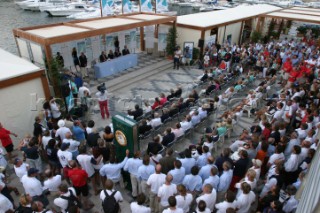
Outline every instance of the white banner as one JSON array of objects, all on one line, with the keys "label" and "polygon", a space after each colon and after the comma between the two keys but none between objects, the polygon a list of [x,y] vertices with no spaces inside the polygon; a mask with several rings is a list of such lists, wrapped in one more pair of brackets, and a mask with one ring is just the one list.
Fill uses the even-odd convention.
[{"label": "white banner", "polygon": [[146,32],[145,35],[146,33],[145,38],[145,48],[154,48],[154,27],[153,25],[151,26],[146,26],[145,29]]},{"label": "white banner", "polygon": [[169,29],[169,27],[161,25],[160,25],[158,29],[158,51],[165,51],[167,44],[167,36]]},{"label": "white banner", "polygon": [[122,31],[118,33],[119,46],[120,50],[120,52],[123,48],[125,44],[125,39],[126,31]]},{"label": "white banner", "polygon": [[216,34],[212,35],[206,38],[205,41],[205,45],[210,47],[212,44],[215,44],[216,38]]},{"label": "white banner", "polygon": [[134,51],[136,47],[136,30],[135,29],[131,31],[130,32],[130,44],[131,52],[135,52]]}]

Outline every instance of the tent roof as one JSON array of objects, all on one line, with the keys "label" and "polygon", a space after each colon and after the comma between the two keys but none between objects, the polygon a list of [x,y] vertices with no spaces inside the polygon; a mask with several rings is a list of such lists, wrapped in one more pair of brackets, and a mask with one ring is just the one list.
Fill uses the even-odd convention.
[{"label": "tent roof", "polygon": [[141,12],[126,14],[115,16],[109,16],[100,18],[96,18],[84,20],[77,20],[63,23],[59,23],[39,26],[35,26],[22,28],[18,28],[13,30],[15,37],[18,37],[26,39],[42,45],[49,45],[57,43],[63,43],[69,41],[90,37],[94,36],[98,36],[111,33],[116,32],[133,29],[135,28],[153,25],[169,23],[176,21],[176,17],[162,14],[145,13]]},{"label": "tent roof", "polygon": [[217,26],[226,24],[231,22],[235,22],[243,20],[263,14],[273,12],[281,9],[280,7],[264,4],[260,4],[256,5],[241,5],[237,7],[229,9],[209,12],[192,14],[188,15],[180,16],[177,17],[177,24],[181,26],[192,26],[196,27],[205,28]]},{"label": "tent roof", "polygon": [[6,80],[9,79],[27,74],[36,72],[42,69],[40,69],[40,68],[26,60],[10,53],[0,48],[0,65],[1,69],[0,74],[0,81]]},{"label": "tent roof", "polygon": [[306,15],[302,14],[292,13],[283,12],[279,11],[281,12],[273,12],[265,15],[266,17],[286,19],[296,21],[307,22],[311,23],[315,23],[320,24],[320,16],[310,15]]}]

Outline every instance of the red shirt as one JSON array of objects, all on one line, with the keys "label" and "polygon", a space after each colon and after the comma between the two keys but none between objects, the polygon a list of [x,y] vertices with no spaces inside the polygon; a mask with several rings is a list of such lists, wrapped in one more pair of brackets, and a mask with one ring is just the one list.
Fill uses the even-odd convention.
[{"label": "red shirt", "polygon": [[0,139],[2,143],[3,147],[7,147],[8,145],[12,144],[12,141],[10,137],[10,133],[11,133],[10,131],[5,129],[6,128],[1,128],[0,131]]},{"label": "red shirt", "polygon": [[75,168],[68,171],[68,176],[72,182],[73,186],[78,187],[80,187],[86,185],[87,181],[88,175],[85,170],[77,168]]},{"label": "red shirt", "polygon": [[167,101],[167,99],[168,98],[164,97],[160,99],[160,105],[164,105]]},{"label": "red shirt", "polygon": [[153,110],[157,108],[159,105],[160,107],[160,102],[154,102],[154,103],[151,107]]},{"label": "red shirt", "polygon": [[264,128],[263,132],[262,130],[262,134],[266,140],[267,139],[268,139],[271,133],[271,130],[267,128]]}]

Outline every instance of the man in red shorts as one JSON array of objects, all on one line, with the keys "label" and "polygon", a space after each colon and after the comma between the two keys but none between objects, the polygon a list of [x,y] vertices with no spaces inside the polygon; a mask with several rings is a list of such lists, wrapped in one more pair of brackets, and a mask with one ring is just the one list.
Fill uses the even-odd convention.
[{"label": "man in red shorts", "polygon": [[92,202],[91,201],[90,202],[88,197],[89,191],[87,181],[88,183],[88,175],[85,170],[82,169],[78,167],[76,161],[72,160],[70,162],[69,160],[69,165],[71,168],[68,172],[68,176],[71,181],[73,186],[80,201],[81,201],[81,194],[83,197],[83,208],[84,210],[88,210],[92,208],[94,206]]},{"label": "man in red shorts", "polygon": [[17,134],[11,132],[3,127],[1,123],[0,124],[0,139],[2,143],[2,145],[6,150],[7,151],[9,160],[11,161],[14,156],[11,154],[14,148],[12,141],[10,137],[10,135],[17,137]]}]

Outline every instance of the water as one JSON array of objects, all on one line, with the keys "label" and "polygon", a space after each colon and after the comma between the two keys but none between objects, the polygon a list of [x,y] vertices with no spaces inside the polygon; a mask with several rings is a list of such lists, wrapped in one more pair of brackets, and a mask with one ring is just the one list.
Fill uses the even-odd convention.
[{"label": "water", "polygon": [[[48,17],[46,13],[35,12],[27,11],[20,9],[14,4],[14,0],[0,0],[0,48],[4,49],[14,54],[18,55],[18,51],[16,45],[12,31],[12,29],[17,28],[33,26],[47,24],[70,21],[71,20],[64,17]],[[193,10],[192,7],[188,7],[170,6],[169,9],[172,10],[177,11],[179,15],[183,15],[193,13],[198,11]]]},{"label": "water", "polygon": [[1,25],[0,32],[0,48],[4,49],[14,54],[18,54],[18,52],[14,38],[13,34],[12,29],[17,28],[33,26],[61,22],[69,21],[71,20],[64,17],[48,17],[46,13],[34,12],[21,10],[15,5],[13,0],[0,0],[0,27]]}]

